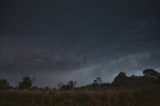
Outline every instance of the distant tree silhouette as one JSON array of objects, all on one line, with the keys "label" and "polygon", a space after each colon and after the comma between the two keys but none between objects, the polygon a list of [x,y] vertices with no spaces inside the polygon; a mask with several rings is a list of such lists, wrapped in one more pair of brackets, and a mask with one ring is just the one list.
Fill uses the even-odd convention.
[{"label": "distant tree silhouette", "polygon": [[34,79],[32,79],[28,76],[27,76],[23,78],[22,81],[21,83],[20,81],[18,88],[21,89],[29,89],[33,86],[32,85]]},{"label": "distant tree silhouette", "polygon": [[114,79],[112,83],[113,86],[117,86],[117,87],[121,86],[134,87],[141,87],[148,84],[160,84],[160,73],[159,73],[153,69],[145,69],[143,72],[144,76],[137,76],[133,75],[129,77],[125,75],[127,74],[123,72],[120,72]]},{"label": "distant tree silhouette", "polygon": [[10,85],[9,87],[9,82],[7,80],[3,79],[1,79],[0,82],[0,90],[4,90],[9,89]]},{"label": "distant tree silhouette", "polygon": [[72,88],[75,87],[76,83],[76,81],[69,81],[67,84],[68,86]]},{"label": "distant tree silhouette", "polygon": [[152,79],[157,80],[159,79],[159,73],[153,69],[145,69],[143,72],[144,76]]},{"label": "distant tree silhouette", "polygon": [[76,81],[68,81],[67,84],[63,84],[63,83],[58,84],[60,90],[65,90],[74,89],[75,85],[76,85]]},{"label": "distant tree silhouette", "polygon": [[99,77],[97,77],[94,81],[95,84],[101,84],[102,83],[102,79]]},{"label": "distant tree silhouette", "polygon": [[128,84],[128,80],[127,82],[128,77],[127,77],[125,72],[120,72],[114,79],[112,84],[116,86],[123,86]]},{"label": "distant tree silhouette", "polygon": [[99,77],[97,77],[90,86],[90,87],[94,88],[101,87],[102,81],[103,80]]}]

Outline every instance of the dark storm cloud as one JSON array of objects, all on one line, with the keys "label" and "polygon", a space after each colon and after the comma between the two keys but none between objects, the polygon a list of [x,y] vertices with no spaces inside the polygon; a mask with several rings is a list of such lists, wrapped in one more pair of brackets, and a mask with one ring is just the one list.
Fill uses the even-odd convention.
[{"label": "dark storm cloud", "polygon": [[125,0],[117,1],[119,0],[109,1],[99,1],[95,0],[89,1],[64,1],[38,0],[40,1],[35,0],[31,0],[23,1],[18,0],[14,1],[4,1],[4,4],[3,2],[1,8],[2,14],[1,21],[2,25],[1,32],[15,34],[22,34],[43,33],[68,34],[77,34],[85,32],[92,32],[92,30],[96,30],[96,31],[92,33],[103,31],[103,33],[107,32],[107,31],[111,33],[124,30],[125,25],[124,27],[122,24],[127,24],[132,20],[143,20],[144,17],[157,16],[159,12],[159,9],[158,2],[149,0],[140,0],[142,1],[137,0],[131,1]]},{"label": "dark storm cloud", "polygon": [[142,70],[146,68],[154,68],[159,70],[160,54],[159,56],[160,48],[160,9],[158,5],[158,1],[145,0],[145,1],[132,0],[130,1],[127,0],[99,1],[94,0],[90,1],[55,1],[31,0],[24,1],[17,0],[13,1],[5,1],[2,3],[1,10],[2,17],[0,19],[0,42],[0,78],[8,78],[14,86],[23,76],[27,75],[36,76],[37,79],[35,83],[40,86],[56,86],[58,82],[62,82],[70,80],[77,80],[80,86],[81,85],[92,82],[96,76],[100,76],[105,81],[112,81],[114,76],[119,72],[122,71],[132,74],[136,74],[140,75]]}]

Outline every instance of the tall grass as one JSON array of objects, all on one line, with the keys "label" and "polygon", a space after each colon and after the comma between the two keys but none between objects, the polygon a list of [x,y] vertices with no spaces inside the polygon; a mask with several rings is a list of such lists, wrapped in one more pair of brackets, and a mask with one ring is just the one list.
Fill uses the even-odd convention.
[{"label": "tall grass", "polygon": [[95,90],[89,89],[90,90],[85,89],[79,90],[69,90],[65,91],[53,90],[48,91],[34,90],[36,91],[26,90],[21,91],[17,90],[1,91],[0,92],[0,106],[160,106],[160,87],[142,87],[144,88],[134,89],[99,89]]}]

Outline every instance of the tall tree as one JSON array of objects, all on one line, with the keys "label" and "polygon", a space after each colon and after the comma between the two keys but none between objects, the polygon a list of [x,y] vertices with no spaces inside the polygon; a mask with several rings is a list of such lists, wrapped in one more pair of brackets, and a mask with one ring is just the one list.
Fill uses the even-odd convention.
[{"label": "tall tree", "polygon": [[28,76],[27,76],[23,78],[21,82],[20,82],[18,87],[20,88],[18,89],[28,89],[32,87],[32,84],[34,79],[32,79]]}]

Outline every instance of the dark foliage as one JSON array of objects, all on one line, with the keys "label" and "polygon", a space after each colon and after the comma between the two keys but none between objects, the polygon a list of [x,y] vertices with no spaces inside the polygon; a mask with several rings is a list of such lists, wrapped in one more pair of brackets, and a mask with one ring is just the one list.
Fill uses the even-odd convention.
[{"label": "dark foliage", "polygon": [[68,81],[68,83],[66,84],[62,84],[64,83],[59,84],[59,89],[62,90],[67,90],[74,89],[75,85],[76,85],[76,81]]},{"label": "dark foliage", "polygon": [[32,87],[33,79],[32,79],[28,76],[27,76],[23,78],[22,81],[21,83],[20,81],[18,88],[21,89],[30,89]]},{"label": "dark foliage", "polygon": [[3,79],[1,79],[0,82],[0,90],[6,90],[10,88],[9,83],[7,80]]},{"label": "dark foliage", "polygon": [[23,79],[19,84],[18,88],[21,89],[25,89],[27,90],[22,90],[14,89],[6,91],[9,87],[9,84],[7,80],[0,80],[0,106],[160,106],[160,86],[159,75],[160,75],[157,71],[149,69],[143,70],[144,76],[137,76],[133,75],[131,76],[127,76],[125,72],[121,72],[117,75],[112,83],[102,83],[101,77],[97,77],[93,82],[94,83],[81,87],[75,87],[76,83],[75,81],[69,81],[68,83],[64,84],[63,83],[59,84],[59,90],[55,89],[51,89],[48,87],[44,88],[32,87],[33,79],[32,80],[29,76],[23,78]]}]

